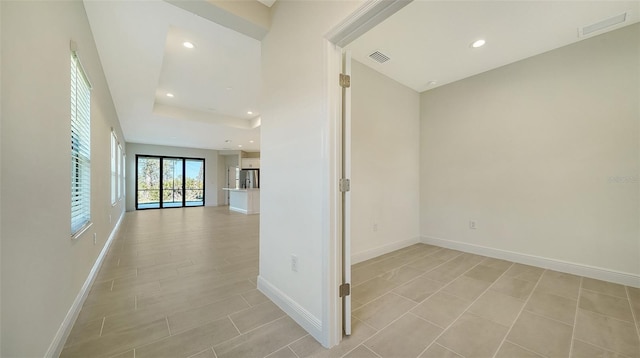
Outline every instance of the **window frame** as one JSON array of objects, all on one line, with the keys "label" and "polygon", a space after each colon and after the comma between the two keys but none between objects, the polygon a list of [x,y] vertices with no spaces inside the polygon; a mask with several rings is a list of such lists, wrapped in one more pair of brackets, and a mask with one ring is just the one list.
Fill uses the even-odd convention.
[{"label": "window frame", "polygon": [[70,197],[71,211],[70,230],[72,239],[76,239],[92,225],[91,218],[91,94],[92,86],[76,52],[72,50],[71,54],[70,81],[70,105],[71,165],[71,193]]}]

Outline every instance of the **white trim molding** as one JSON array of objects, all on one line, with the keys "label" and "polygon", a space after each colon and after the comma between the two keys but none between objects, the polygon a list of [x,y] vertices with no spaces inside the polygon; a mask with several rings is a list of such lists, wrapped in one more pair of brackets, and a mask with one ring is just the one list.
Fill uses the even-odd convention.
[{"label": "white trim molding", "polygon": [[621,272],[604,268],[549,258],[515,252],[482,246],[444,239],[426,236],[421,238],[422,243],[453,249],[461,251],[510,261],[557,271],[591,278],[620,284],[632,287],[640,288],[640,275],[636,275],[629,273]]},{"label": "white trim molding", "polygon": [[386,254],[421,242],[421,238],[416,237],[414,238],[408,239],[391,243],[378,247],[370,249],[360,252],[352,254],[351,258],[352,262],[352,265]]},{"label": "white trim molding", "polygon": [[76,297],[73,303],[55,335],[45,355],[52,358],[59,357],[66,341],[86,299],[89,293],[111,245],[119,229],[124,216],[125,212],[122,212],[110,235],[90,271],[88,276]]},{"label": "white trim molding", "polygon": [[257,281],[257,289],[264,294],[297,323],[301,326],[317,340],[321,343],[323,333],[321,320],[309,312],[301,306],[290,297],[261,276],[258,276]]}]

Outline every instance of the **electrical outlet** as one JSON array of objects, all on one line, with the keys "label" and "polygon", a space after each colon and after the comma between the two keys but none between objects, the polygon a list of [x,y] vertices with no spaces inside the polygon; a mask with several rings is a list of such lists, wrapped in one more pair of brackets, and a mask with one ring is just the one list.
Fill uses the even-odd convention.
[{"label": "electrical outlet", "polygon": [[94,245],[98,244],[97,243],[97,233],[94,233],[93,236]]},{"label": "electrical outlet", "polygon": [[292,254],[291,257],[291,270],[294,272],[298,272],[298,265],[299,263],[298,258],[296,255]]},{"label": "electrical outlet", "polygon": [[471,229],[475,229],[477,228],[477,224],[475,220],[471,220],[470,222],[469,220],[469,228]]}]

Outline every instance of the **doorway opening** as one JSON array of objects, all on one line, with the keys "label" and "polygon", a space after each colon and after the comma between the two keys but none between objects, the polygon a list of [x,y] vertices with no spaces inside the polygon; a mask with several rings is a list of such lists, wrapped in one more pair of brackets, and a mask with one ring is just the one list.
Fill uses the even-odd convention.
[{"label": "doorway opening", "polygon": [[201,158],[169,157],[164,156],[136,155],[136,189],[135,204],[136,210],[167,208],[205,206],[205,160]]}]

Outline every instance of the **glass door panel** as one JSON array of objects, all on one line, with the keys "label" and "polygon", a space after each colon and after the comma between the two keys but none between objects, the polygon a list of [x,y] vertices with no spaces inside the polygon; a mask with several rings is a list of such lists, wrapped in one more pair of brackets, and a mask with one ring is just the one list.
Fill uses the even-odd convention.
[{"label": "glass door panel", "polygon": [[137,157],[137,186],[136,201],[137,209],[160,208],[160,158],[154,157]]},{"label": "glass door panel", "polygon": [[162,189],[162,208],[171,207],[183,207],[183,159],[179,158],[163,158],[162,165],[163,178]]},{"label": "glass door panel", "polygon": [[204,206],[204,161],[196,159],[186,159],[185,162],[186,177],[185,190],[185,206]]}]

